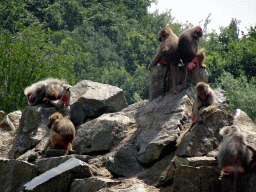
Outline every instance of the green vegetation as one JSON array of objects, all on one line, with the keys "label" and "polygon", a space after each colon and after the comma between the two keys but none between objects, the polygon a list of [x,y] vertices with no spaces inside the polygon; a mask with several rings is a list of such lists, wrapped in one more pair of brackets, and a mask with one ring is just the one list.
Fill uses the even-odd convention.
[{"label": "green vegetation", "polygon": [[[27,105],[26,98],[23,92],[24,88],[39,80],[54,77],[67,80],[72,86],[79,81],[85,79],[117,86],[123,89],[128,103],[131,104],[148,98],[149,86],[149,73],[146,68],[156,53],[159,43],[156,38],[159,30],[169,24],[177,35],[187,27],[192,27],[189,23],[183,24],[175,23],[170,11],[162,14],[156,12],[150,15],[146,9],[154,0],[111,0],[107,1],[97,0],[44,0],[40,1],[32,0],[3,0],[0,4],[0,93],[0,109],[8,113],[18,109],[22,110]],[[207,26],[210,21],[208,16],[203,23],[205,36],[200,40],[200,47],[206,50],[206,63],[209,74],[209,82],[213,88],[220,87],[225,90],[230,101],[230,107],[233,112],[237,107],[245,111],[256,122],[256,111],[255,107],[256,99],[255,72],[256,74],[256,28],[250,28],[248,35],[243,34],[239,36],[238,23],[234,18],[228,26],[221,29],[221,33],[208,33]]]}]

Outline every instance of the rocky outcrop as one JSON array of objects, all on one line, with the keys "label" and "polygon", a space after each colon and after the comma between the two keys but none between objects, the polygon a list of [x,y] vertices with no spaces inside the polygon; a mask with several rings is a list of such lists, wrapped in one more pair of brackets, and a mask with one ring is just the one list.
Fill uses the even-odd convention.
[{"label": "rocky outcrop", "polygon": [[10,113],[6,115],[3,111],[0,111],[0,157],[4,157],[8,158],[9,156],[9,152],[13,146],[14,134],[17,129],[18,128],[21,117],[22,112],[21,111],[17,111]]},{"label": "rocky outcrop", "polygon": [[124,96],[123,90],[117,87],[105,84],[94,82],[87,80],[83,80],[71,88],[70,87],[71,95],[71,99],[70,103],[71,111],[71,120],[75,125],[79,125],[83,123],[88,119],[93,119],[105,113],[115,112],[119,111],[128,106]]},{"label": "rocky outcrop", "polygon": [[[92,86],[93,82],[86,81],[80,84],[71,99],[71,108],[58,109],[43,105],[27,107],[23,110],[19,126],[15,130],[16,134],[13,147],[8,153],[13,155],[6,159],[0,159],[0,187],[6,192],[18,190],[33,191],[43,191],[47,190],[56,191],[70,191],[74,192],[87,191],[135,192],[140,191],[152,192],[161,191],[169,191],[171,185],[172,191],[217,191],[225,191],[233,188],[233,178],[225,175],[220,177],[220,170],[217,165],[216,155],[221,139],[218,132],[222,127],[237,124],[248,136],[247,141],[255,148],[256,126],[244,112],[238,109],[232,116],[230,112],[224,90],[214,89],[217,99],[216,110],[214,114],[203,123],[195,125],[192,129],[183,139],[179,147],[175,147],[176,141],[180,134],[190,126],[191,122],[190,114],[195,92],[194,86],[190,83],[187,89],[175,95],[168,92],[151,101],[145,101],[125,107],[115,108],[115,112],[101,110],[104,114],[97,113],[101,107],[99,106],[116,105],[98,97],[93,92],[100,87],[96,84]],[[81,119],[77,121],[77,133],[73,145],[73,150],[69,156],[62,156],[66,150],[49,149],[43,155],[39,153],[49,135],[49,129],[45,127],[48,123],[48,118],[53,112],[58,111],[69,116],[77,113],[82,110]],[[238,177],[239,181],[243,187],[242,191],[253,191],[255,183],[255,173],[247,173]],[[106,89],[102,87],[105,96],[99,96],[103,98],[107,95],[115,95],[113,90],[106,94]],[[104,100],[105,104],[91,104],[92,100],[97,101],[96,103],[100,103]],[[98,115],[88,115],[87,109]],[[126,99],[122,98],[120,102],[124,104]],[[80,108],[73,106],[83,103]],[[12,129],[6,129],[7,132],[12,132]],[[89,100],[88,92],[92,96]],[[85,91],[81,88],[85,85]]]},{"label": "rocky outcrop", "polygon": [[6,159],[7,158],[0,158],[0,188],[2,192],[22,191],[21,190],[23,189],[23,185],[28,182],[35,177],[36,177],[37,173],[36,169],[35,169],[34,165],[31,164],[23,161]]},{"label": "rocky outcrop", "polygon": [[[152,68],[150,72],[150,83],[149,100],[151,101],[159,96],[169,92],[172,88],[172,75],[170,67],[167,65],[159,65],[152,67]],[[188,86],[191,82],[195,86],[199,81],[208,82],[208,76],[209,76],[207,71],[206,68],[203,68],[197,65],[193,70],[188,71],[187,76],[187,84]],[[184,66],[178,66],[176,69],[176,84],[178,88],[182,83],[182,79],[184,75]],[[179,88],[176,89],[179,90]]]}]

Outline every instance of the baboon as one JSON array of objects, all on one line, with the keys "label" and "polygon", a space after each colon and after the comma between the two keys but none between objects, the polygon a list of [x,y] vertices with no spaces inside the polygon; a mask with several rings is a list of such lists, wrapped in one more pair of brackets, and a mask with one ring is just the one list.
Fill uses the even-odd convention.
[{"label": "baboon", "polygon": [[33,106],[43,102],[50,103],[56,107],[59,108],[64,105],[68,105],[69,103],[70,96],[70,92],[69,90],[71,86],[60,80],[51,78],[41,81],[37,82],[26,88],[24,92],[27,97],[28,103],[29,105]]},{"label": "baboon", "polygon": [[187,70],[191,70],[197,65],[198,65],[203,68],[206,68],[206,65],[204,64],[205,56],[205,51],[203,48],[199,50],[198,51],[195,58],[190,62],[192,63],[189,63],[187,68],[189,69]]},{"label": "baboon", "polygon": [[217,157],[219,167],[221,168],[224,173],[234,174],[234,191],[236,191],[236,184],[237,178],[239,173],[244,173],[245,171],[248,167],[252,156],[252,152],[248,149],[245,135],[238,126],[232,125],[233,126],[228,126],[221,129],[219,132],[220,135],[223,136],[223,141],[218,152]]},{"label": "baboon", "polygon": [[151,68],[159,63],[163,65],[167,64],[168,65],[171,67],[172,75],[172,81],[173,93],[175,94],[177,93],[176,88],[176,72],[175,68],[178,66],[179,62],[177,55],[178,43],[178,38],[173,32],[170,26],[167,26],[160,30],[158,40],[161,42],[158,49],[157,53],[152,61],[148,68],[150,72]]},{"label": "baboon", "polygon": [[180,90],[178,91],[182,91],[185,87],[186,85],[187,71],[187,67],[190,62],[195,58],[198,51],[199,38],[203,36],[202,28],[198,26],[194,27],[193,27],[182,32],[179,37],[178,46],[178,52],[179,60],[180,58],[183,62],[185,67],[185,70],[182,85]]},{"label": "baboon", "polygon": [[214,92],[210,87],[209,85],[203,82],[199,82],[196,86],[196,95],[192,108],[192,122],[190,126],[179,138],[177,142],[176,146],[179,146],[183,137],[188,133],[197,122],[201,123],[202,122],[203,122],[213,114],[215,110],[215,96]]},{"label": "baboon", "polygon": [[62,116],[64,115],[60,114],[62,113],[56,112],[49,117],[50,123],[47,125],[50,130],[51,128],[50,137],[43,150],[42,151],[43,154],[47,149],[48,148],[65,148],[67,149],[65,155],[68,155],[70,151],[71,149],[72,151],[72,143],[75,137],[75,132],[76,134],[75,128],[73,124],[68,118]]}]

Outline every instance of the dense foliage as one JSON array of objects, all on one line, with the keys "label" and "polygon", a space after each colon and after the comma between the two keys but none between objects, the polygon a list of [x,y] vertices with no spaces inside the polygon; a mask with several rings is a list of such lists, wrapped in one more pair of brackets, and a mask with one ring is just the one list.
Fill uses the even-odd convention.
[{"label": "dense foliage", "polygon": [[[147,67],[157,51],[158,43],[157,38],[158,30],[169,24],[177,35],[187,27],[191,27],[190,23],[183,24],[175,23],[170,11],[161,14],[157,12],[150,14],[146,10],[154,0],[72,0],[44,0],[40,1],[34,0],[3,0],[0,4],[0,76],[1,80],[0,89],[0,109],[9,112],[19,109],[23,109],[26,105],[26,99],[23,92],[25,87],[39,80],[51,77],[65,79],[72,85],[83,79],[114,85],[123,89],[128,103],[131,104],[148,98],[149,86],[149,74]],[[209,81],[213,87],[221,87],[227,92],[227,96],[230,100],[230,107],[233,112],[237,107],[248,113],[252,119],[256,121],[255,97],[256,91],[255,87],[256,57],[256,28],[251,27],[247,35],[239,34],[239,23],[234,18],[228,27],[222,28],[220,34],[214,33],[207,33],[207,26],[210,21],[208,16],[203,23],[204,35],[200,42],[200,47],[206,50],[206,64],[210,75]]]}]

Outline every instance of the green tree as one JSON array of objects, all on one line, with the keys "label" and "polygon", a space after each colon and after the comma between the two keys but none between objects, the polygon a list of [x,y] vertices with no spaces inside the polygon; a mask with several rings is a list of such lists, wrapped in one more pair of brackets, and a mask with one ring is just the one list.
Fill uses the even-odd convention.
[{"label": "green tree", "polygon": [[27,11],[26,7],[25,0],[2,0],[0,4],[0,29],[3,30],[7,30],[11,32],[11,33],[15,33],[24,30],[25,28],[38,21],[31,12]]},{"label": "green tree", "polygon": [[247,77],[243,75],[236,79],[229,73],[225,72],[217,79],[216,83],[212,86],[217,87],[219,87],[226,91],[227,95],[227,98],[230,99],[229,107],[232,113],[233,112],[238,108],[246,112],[251,119],[255,122],[256,122],[256,107],[255,109],[256,101],[256,90],[255,81],[251,80],[249,83]]},{"label": "green tree", "polygon": [[0,32],[0,74],[1,82],[0,89],[1,93],[0,98],[0,108],[6,112],[10,112],[19,109],[23,109],[26,105],[26,98],[23,92],[26,87],[39,80],[49,77],[54,77],[62,79],[66,79],[69,83],[73,84],[75,80],[74,76],[73,67],[69,64],[72,58],[64,54],[53,45],[51,43],[46,34],[41,30],[39,26],[35,26],[28,29],[19,36],[14,36],[7,32]]}]

